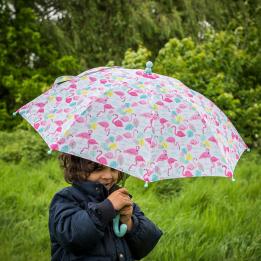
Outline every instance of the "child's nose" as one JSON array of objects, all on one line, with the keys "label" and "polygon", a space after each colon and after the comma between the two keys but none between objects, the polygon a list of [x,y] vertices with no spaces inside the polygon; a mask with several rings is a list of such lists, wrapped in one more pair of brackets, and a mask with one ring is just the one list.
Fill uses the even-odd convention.
[{"label": "child's nose", "polygon": [[102,178],[105,179],[112,179],[113,178],[112,171],[111,169],[106,169],[103,173]]}]

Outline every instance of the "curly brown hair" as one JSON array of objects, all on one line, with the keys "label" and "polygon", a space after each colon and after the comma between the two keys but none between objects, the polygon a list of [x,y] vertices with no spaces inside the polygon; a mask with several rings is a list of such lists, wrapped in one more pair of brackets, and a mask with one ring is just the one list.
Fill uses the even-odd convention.
[{"label": "curly brown hair", "polygon": [[[71,184],[75,181],[86,181],[89,176],[92,172],[99,171],[100,171],[108,167],[87,159],[82,158],[77,156],[64,153],[61,153],[58,158],[60,163],[60,166],[63,170],[64,174],[64,178],[67,183]],[[117,183],[121,181],[124,175],[124,173],[120,171],[119,172]]]}]

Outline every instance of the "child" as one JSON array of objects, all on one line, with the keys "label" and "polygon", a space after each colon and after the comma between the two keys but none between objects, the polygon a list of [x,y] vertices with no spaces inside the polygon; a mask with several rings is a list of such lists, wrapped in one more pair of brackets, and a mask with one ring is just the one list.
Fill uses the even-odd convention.
[{"label": "child", "polygon": [[[122,179],[123,173],[118,171],[91,161],[75,156],[67,154],[61,154],[59,158],[64,172],[65,180],[73,185],[63,189],[55,194],[50,206],[49,225],[49,229],[51,241],[51,253],[53,261],[64,260],[109,261],[123,260],[129,261],[143,258],[154,248],[163,233],[147,218],[146,218],[137,205],[133,203],[127,189],[117,187],[116,183]],[[122,237],[117,237],[114,233],[112,225],[112,220],[119,212],[121,223],[127,224],[127,233]]]}]

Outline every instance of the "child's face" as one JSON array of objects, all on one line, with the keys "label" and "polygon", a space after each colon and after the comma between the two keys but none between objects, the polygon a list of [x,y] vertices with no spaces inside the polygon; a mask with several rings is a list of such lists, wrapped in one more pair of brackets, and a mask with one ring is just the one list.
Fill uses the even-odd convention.
[{"label": "child's face", "polygon": [[87,179],[87,180],[95,182],[98,182],[104,185],[108,191],[115,183],[116,183],[118,179],[119,173],[117,170],[112,169],[108,167],[107,167],[102,170],[93,172],[92,172]]}]

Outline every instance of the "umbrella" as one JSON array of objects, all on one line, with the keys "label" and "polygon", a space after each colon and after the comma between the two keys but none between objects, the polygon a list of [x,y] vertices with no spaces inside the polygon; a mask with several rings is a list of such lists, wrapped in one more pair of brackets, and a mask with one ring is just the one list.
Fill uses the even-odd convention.
[{"label": "umbrella", "polygon": [[199,93],[189,88],[177,79],[157,74],[152,72],[152,62],[147,62],[145,70],[137,69],[128,69],[120,67],[99,67],[84,72],[76,76],[63,76],[56,79],[53,85],[49,90],[16,111],[29,122],[42,137],[50,148],[49,153],[54,150],[79,156],[119,170],[144,180],[146,186],[150,182],[166,179],[205,176],[221,176],[233,179],[233,171],[241,155],[247,147],[230,120],[226,116],[214,103]]}]

